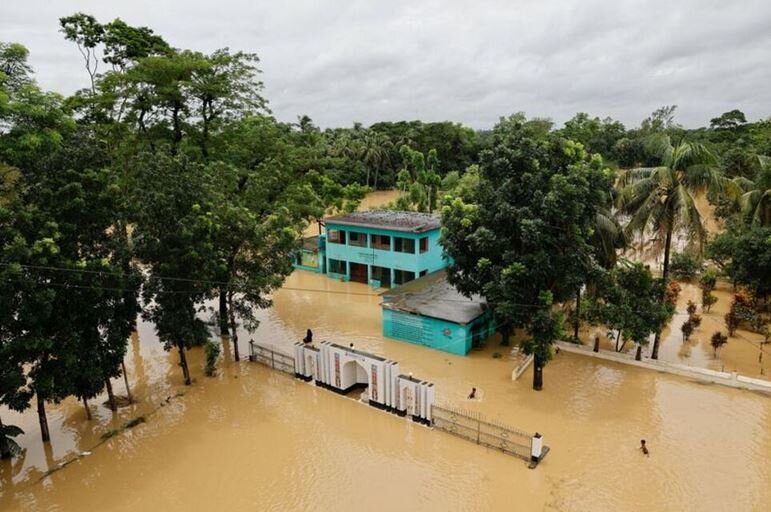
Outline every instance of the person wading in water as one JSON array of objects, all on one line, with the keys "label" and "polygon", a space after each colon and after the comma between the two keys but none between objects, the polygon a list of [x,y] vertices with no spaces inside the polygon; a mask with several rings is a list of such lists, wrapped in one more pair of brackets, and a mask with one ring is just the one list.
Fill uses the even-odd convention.
[{"label": "person wading in water", "polygon": [[646,445],[646,441],[644,439],[642,440],[641,441],[640,450],[645,456],[649,455],[649,451]]},{"label": "person wading in water", "polygon": [[309,329],[307,329],[306,337],[304,339],[303,337],[303,342],[307,344],[308,344],[312,343],[312,339],[313,335],[312,331]]}]

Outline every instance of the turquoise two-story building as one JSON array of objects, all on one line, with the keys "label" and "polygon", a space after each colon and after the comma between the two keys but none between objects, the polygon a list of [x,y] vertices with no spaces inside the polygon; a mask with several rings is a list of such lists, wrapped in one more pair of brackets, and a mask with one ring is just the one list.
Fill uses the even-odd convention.
[{"label": "turquoise two-story building", "polygon": [[294,267],[326,274],[332,278],[363,283],[373,287],[390,289],[383,296],[383,332],[384,336],[461,355],[482,344],[494,331],[493,316],[480,297],[465,298],[447,282],[444,270],[450,263],[439,243],[441,223],[439,215],[406,211],[370,210],[332,217],[324,220],[325,233],[303,240],[302,247],[295,256]]},{"label": "turquoise two-story building", "polygon": [[448,262],[439,243],[441,222],[438,214],[382,210],[370,210],[327,218],[324,222],[326,230],[324,257],[324,270],[330,277],[364,283],[374,287],[390,288],[411,281],[447,266]]}]

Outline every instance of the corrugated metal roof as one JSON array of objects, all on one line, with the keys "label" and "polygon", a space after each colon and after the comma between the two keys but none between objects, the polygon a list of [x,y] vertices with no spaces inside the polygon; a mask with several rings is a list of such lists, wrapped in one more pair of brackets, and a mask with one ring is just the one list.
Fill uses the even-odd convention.
[{"label": "corrugated metal roof", "polygon": [[479,295],[468,298],[462,295],[448,282],[445,270],[440,270],[383,293],[383,300],[382,307],[390,310],[404,312],[443,320],[462,325],[468,324],[485,312],[485,301]]},{"label": "corrugated metal roof", "polygon": [[385,229],[397,231],[420,233],[441,228],[441,218],[439,214],[406,211],[384,210],[369,210],[326,218],[325,222],[329,224],[335,224]]}]

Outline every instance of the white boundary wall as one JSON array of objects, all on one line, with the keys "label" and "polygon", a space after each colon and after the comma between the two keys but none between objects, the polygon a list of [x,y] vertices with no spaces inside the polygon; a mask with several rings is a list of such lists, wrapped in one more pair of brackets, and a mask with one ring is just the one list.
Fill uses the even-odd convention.
[{"label": "white boundary wall", "polygon": [[343,394],[358,386],[366,386],[370,405],[402,415],[408,414],[417,422],[430,423],[432,406],[435,398],[435,389],[433,383],[400,374],[399,363],[362,351],[328,342],[323,340],[318,347],[296,343],[294,347],[295,373],[297,377],[307,381],[313,380],[319,386]]},{"label": "white boundary wall", "polygon": [[734,372],[724,372],[674,363],[663,362],[649,359],[641,361],[634,360],[633,356],[604,350],[594,352],[592,347],[565,342],[557,342],[556,345],[562,350],[595,358],[634,366],[651,370],[668,373],[684,377],[740,389],[746,389],[771,393],[771,381],[744,376]]}]

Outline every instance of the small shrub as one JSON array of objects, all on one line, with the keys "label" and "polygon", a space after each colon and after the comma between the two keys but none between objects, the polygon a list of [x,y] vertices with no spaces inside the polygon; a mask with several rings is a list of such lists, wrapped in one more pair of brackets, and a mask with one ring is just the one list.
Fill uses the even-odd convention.
[{"label": "small shrub", "polygon": [[216,373],[216,363],[219,357],[221,350],[220,345],[213,340],[209,340],[206,344],[205,349],[205,355],[206,359],[205,372],[207,376],[214,376]]},{"label": "small shrub", "polygon": [[694,314],[690,315],[689,319],[690,323],[692,323],[694,327],[694,328],[698,328],[702,322],[702,318],[700,314],[694,313]]},{"label": "small shrub", "polygon": [[701,277],[700,282],[700,286],[703,290],[712,291],[716,287],[717,279],[717,273],[713,270],[709,269]]},{"label": "small shrub", "polygon": [[697,306],[693,301],[689,300],[688,301],[686,310],[689,316],[693,316],[696,312],[697,310]]},{"label": "small shrub", "polygon": [[679,295],[681,291],[681,286],[675,281],[670,281],[667,286],[666,297],[666,302],[672,306],[676,305]]},{"label": "small shrub", "polygon": [[702,289],[702,307],[703,311],[709,313],[711,307],[719,300],[715,295],[711,293],[711,291],[706,289]]},{"label": "small shrub", "polygon": [[695,256],[689,253],[674,253],[671,258],[670,269],[673,276],[678,279],[687,280],[694,278],[699,271],[701,267],[700,263]]},{"label": "small shrub", "polygon": [[725,314],[724,318],[728,333],[729,336],[733,336],[738,328],[740,320],[736,314],[733,306],[730,311]]},{"label": "small shrub", "polygon": [[683,336],[683,342],[688,341],[690,337],[694,330],[694,326],[692,322],[688,320],[681,325],[681,329]]},{"label": "small shrub", "polygon": [[717,352],[722,346],[728,342],[728,336],[724,335],[719,330],[712,335],[711,340],[711,344],[714,350],[715,357],[717,357]]}]

